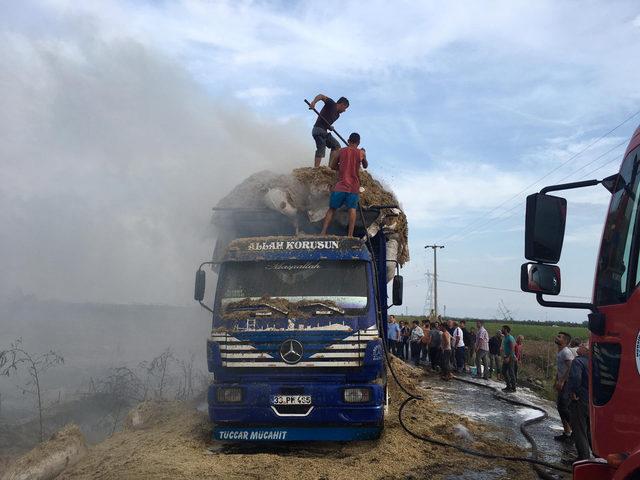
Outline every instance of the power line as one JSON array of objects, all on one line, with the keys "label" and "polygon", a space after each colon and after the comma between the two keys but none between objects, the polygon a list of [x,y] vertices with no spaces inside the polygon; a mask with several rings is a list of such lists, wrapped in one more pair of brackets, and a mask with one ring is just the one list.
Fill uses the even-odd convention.
[{"label": "power line", "polygon": [[580,151],[574,154],[562,163],[543,175],[520,191],[483,214],[466,226],[444,237],[440,243],[442,243],[458,233],[462,232],[490,214],[519,196],[523,193],[527,191],[542,180],[558,170],[579,156],[593,146],[625,124],[640,113],[639,109],[620,123],[590,143]]},{"label": "power line", "polygon": [[[523,293],[521,290],[511,289],[499,287],[484,285],[461,282],[452,281],[444,280],[438,277],[438,281],[443,283],[455,285],[468,287],[485,289],[499,291],[503,291],[517,293]],[[589,299],[588,297],[569,295],[557,295],[557,297],[569,298],[578,299]],[[405,281],[405,283],[409,283],[418,282],[424,281],[424,279],[415,279],[411,280]]]},{"label": "power line", "polygon": [[[515,216],[519,212],[514,212],[513,214],[506,216],[502,216],[516,209],[516,208],[524,206],[525,202],[521,201],[509,209],[503,212],[500,216],[491,218],[487,221],[467,232],[462,237],[451,239],[451,241],[460,241],[475,233],[478,233],[481,229],[494,222],[498,222],[499,223]],[[640,134],[640,132],[634,135],[630,140],[625,140],[619,143],[581,167],[574,171],[557,180],[555,183],[559,183],[574,175],[576,173],[622,146],[627,144]],[[617,153],[613,157],[595,169],[588,172],[580,178],[583,178],[589,175],[620,158]]]},{"label": "power line", "polygon": [[[492,290],[512,292],[519,293],[525,293],[520,290],[503,288],[490,286],[481,285],[465,283],[461,282],[448,281],[440,279],[441,282],[444,283],[462,286],[477,288],[487,289]],[[588,297],[577,296],[571,295],[558,295],[558,297],[570,298],[579,299],[588,299]]]},{"label": "power line", "polygon": [[[596,171],[608,165],[617,159],[619,158],[616,156],[606,162],[602,164],[598,167],[588,172],[578,179],[581,179],[589,176]],[[628,143],[630,144],[636,137],[640,136],[640,129],[637,133],[632,136]]]}]

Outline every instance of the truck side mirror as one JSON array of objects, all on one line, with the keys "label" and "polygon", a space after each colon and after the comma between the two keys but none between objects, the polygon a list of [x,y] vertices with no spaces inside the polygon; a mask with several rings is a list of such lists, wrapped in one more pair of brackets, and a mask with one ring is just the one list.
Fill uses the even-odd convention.
[{"label": "truck side mirror", "polygon": [[393,280],[392,289],[392,304],[396,306],[402,305],[403,299],[403,277],[399,275],[396,275]]},{"label": "truck side mirror", "polygon": [[526,263],[521,266],[521,290],[525,292],[537,293],[551,295],[559,295],[561,288],[561,281],[560,268],[555,265],[549,265],[537,263]]},{"label": "truck side mirror", "polygon": [[195,282],[194,299],[197,301],[202,302],[204,298],[206,282],[206,275],[204,270],[199,269],[196,273]]},{"label": "truck side mirror", "polygon": [[525,258],[534,262],[549,263],[556,263],[560,260],[565,230],[567,207],[566,199],[545,194],[536,193],[528,196],[526,203],[525,250]]}]

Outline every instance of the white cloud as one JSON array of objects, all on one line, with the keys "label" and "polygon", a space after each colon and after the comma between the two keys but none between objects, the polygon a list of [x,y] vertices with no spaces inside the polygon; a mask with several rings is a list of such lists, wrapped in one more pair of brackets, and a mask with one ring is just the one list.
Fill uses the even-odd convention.
[{"label": "white cloud", "polygon": [[286,94],[289,92],[283,88],[258,86],[260,87],[253,87],[236,92],[236,97],[243,100],[247,100],[251,106],[263,106],[272,103],[275,97],[281,96]]},{"label": "white cloud", "polygon": [[576,226],[565,235],[565,244],[579,244],[591,246],[598,244],[599,241],[602,235],[603,225],[595,223],[590,225],[584,225]]},{"label": "white cloud", "polygon": [[[460,162],[447,164],[435,169],[426,171],[403,171],[394,181],[395,191],[411,222],[426,222],[437,223],[443,221],[448,221],[452,218],[463,218],[476,217],[480,213],[484,213],[519,192],[527,184],[528,176],[503,170],[493,165]],[[501,214],[511,206],[511,202],[502,209],[496,211],[493,216]]]},{"label": "white cloud", "polygon": [[[588,3],[577,10],[574,4],[545,0],[538,2],[424,2],[404,3],[344,1],[281,3],[243,1],[113,2],[77,2],[69,0],[44,0],[40,3],[6,2],[0,5],[0,28],[4,34],[0,78],[5,120],[1,130],[3,186],[22,213],[8,219],[26,221],[33,211],[70,211],[59,223],[73,233],[87,213],[109,212],[102,230],[94,219],[81,236],[104,250],[117,242],[109,235],[127,235],[127,255],[148,249],[139,259],[142,265],[152,265],[151,257],[165,256],[169,270],[185,263],[181,250],[202,248],[187,241],[202,219],[196,217],[206,193],[213,197],[258,165],[268,165],[270,152],[286,153],[284,164],[299,162],[313,149],[301,108],[303,95],[339,92],[352,98],[353,108],[340,121],[340,129],[362,132],[372,159],[372,171],[393,186],[409,215],[413,245],[420,249],[421,235],[455,231],[482,216],[507,218],[478,228],[472,242],[459,235],[455,253],[448,247],[451,280],[467,279],[467,270],[482,271],[488,262],[475,256],[479,248],[488,255],[509,256],[522,245],[506,246],[501,241],[522,229],[522,211],[514,199],[487,216],[487,212],[575,153],[627,115],[639,99],[640,70],[628,59],[636,56],[638,17],[636,2]],[[572,211],[583,208],[602,209],[608,198],[596,187],[566,194]],[[612,144],[610,139],[542,181],[546,184],[556,183]],[[458,304],[458,311],[495,311],[496,300],[471,294]],[[229,146],[240,150],[246,162],[231,172],[232,178],[217,178],[231,157]],[[271,115],[263,121],[217,98],[216,93]],[[513,267],[501,262],[491,283],[502,286],[512,281]],[[34,283],[53,286],[54,266],[30,276]],[[121,270],[141,285],[147,269]],[[453,310],[461,289],[441,292]],[[80,260],[97,271],[113,267],[99,265],[87,255]],[[274,139],[283,126],[270,127],[287,121],[287,140]],[[618,159],[595,173],[596,177],[617,169]],[[257,148],[236,140],[255,135]],[[52,245],[63,246],[69,238],[52,238]],[[586,174],[607,157],[577,172]],[[75,282],[68,289],[74,290],[91,282]],[[35,241],[24,244],[34,250],[42,247]],[[42,239],[47,232],[44,226],[35,238]],[[11,263],[17,279],[21,266]],[[291,94],[298,104],[285,104]],[[160,210],[144,204],[151,199]]]},{"label": "white cloud", "polygon": [[212,240],[209,235],[210,208],[237,183],[256,170],[269,169],[283,172],[298,164],[305,152],[300,122],[279,126],[263,121],[245,109],[208,95],[180,66],[164,56],[133,41],[42,42],[19,34],[0,34],[0,84],[4,102],[0,114],[0,222],[4,227],[0,236],[4,274],[0,279],[0,292],[11,292],[17,288],[48,298],[97,301],[179,303],[190,303],[193,271],[202,260],[211,256]]},{"label": "white cloud", "polygon": [[431,2],[405,3],[400,7],[381,0],[369,2],[365,8],[357,1],[328,1],[319,8],[316,2],[299,2],[294,7],[280,8],[276,4],[241,1],[198,2],[189,1],[154,4],[75,2],[68,0],[52,0],[47,3],[57,10],[88,14],[99,19],[109,37],[130,36],[185,54],[197,47],[201,55],[215,62],[223,59],[230,68],[254,66],[275,70],[283,68],[335,76],[386,72],[395,66],[406,68],[451,68],[460,58],[430,58],[435,54],[455,45],[470,45],[479,57],[524,56],[529,60],[548,59],[560,62],[593,65],[601,60],[602,51],[613,57],[633,51],[634,45],[618,42],[619,52],[611,52],[603,38],[610,38],[610,27],[619,31],[619,39],[628,32],[616,21],[634,8],[632,3],[620,7],[616,16],[607,4],[593,4],[576,12],[574,5],[551,2],[499,2],[491,8],[476,2],[452,3]]}]

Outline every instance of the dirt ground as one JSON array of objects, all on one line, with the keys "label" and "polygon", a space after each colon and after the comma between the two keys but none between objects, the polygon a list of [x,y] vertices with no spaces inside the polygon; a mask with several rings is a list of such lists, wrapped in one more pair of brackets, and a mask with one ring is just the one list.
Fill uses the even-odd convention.
[{"label": "dirt ground", "polygon": [[[320,443],[224,446],[210,440],[210,425],[206,416],[191,406],[177,402],[147,405],[145,409],[149,417],[142,428],[134,429],[130,427],[92,448],[84,459],[57,478],[64,479],[197,479],[201,478],[224,479],[273,479],[294,478],[300,480],[323,479],[442,479],[467,471],[483,471],[504,468],[503,478],[533,479],[537,477],[527,465],[504,462],[488,461],[416,440],[403,431],[397,417],[398,408],[404,396],[390,379],[391,405],[383,436],[379,441],[343,443]],[[405,410],[405,422],[415,431],[441,439],[488,451],[495,451],[507,454],[526,455],[521,449],[495,440],[495,436],[488,437],[488,427],[447,412],[447,408],[429,396],[428,383],[441,381],[394,358],[401,381],[425,396],[425,401],[416,402]],[[471,432],[472,440],[456,438],[454,426],[463,424]],[[418,388],[418,382],[427,381],[427,388]]]}]

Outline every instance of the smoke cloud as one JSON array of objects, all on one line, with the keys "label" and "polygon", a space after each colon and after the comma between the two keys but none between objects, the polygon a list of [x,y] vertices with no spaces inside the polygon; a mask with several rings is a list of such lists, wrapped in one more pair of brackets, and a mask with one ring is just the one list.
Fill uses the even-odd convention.
[{"label": "smoke cloud", "polygon": [[105,40],[83,33],[74,40],[54,40],[4,31],[0,36],[0,161],[0,250],[3,260],[3,273],[0,277],[0,294],[8,297],[20,292],[43,298],[93,302],[186,304],[192,301],[193,274],[199,262],[210,258],[213,245],[209,223],[212,206],[246,176],[262,169],[281,171],[310,163],[313,146],[303,125],[258,118],[232,98],[214,98],[176,63],[133,40]]}]

